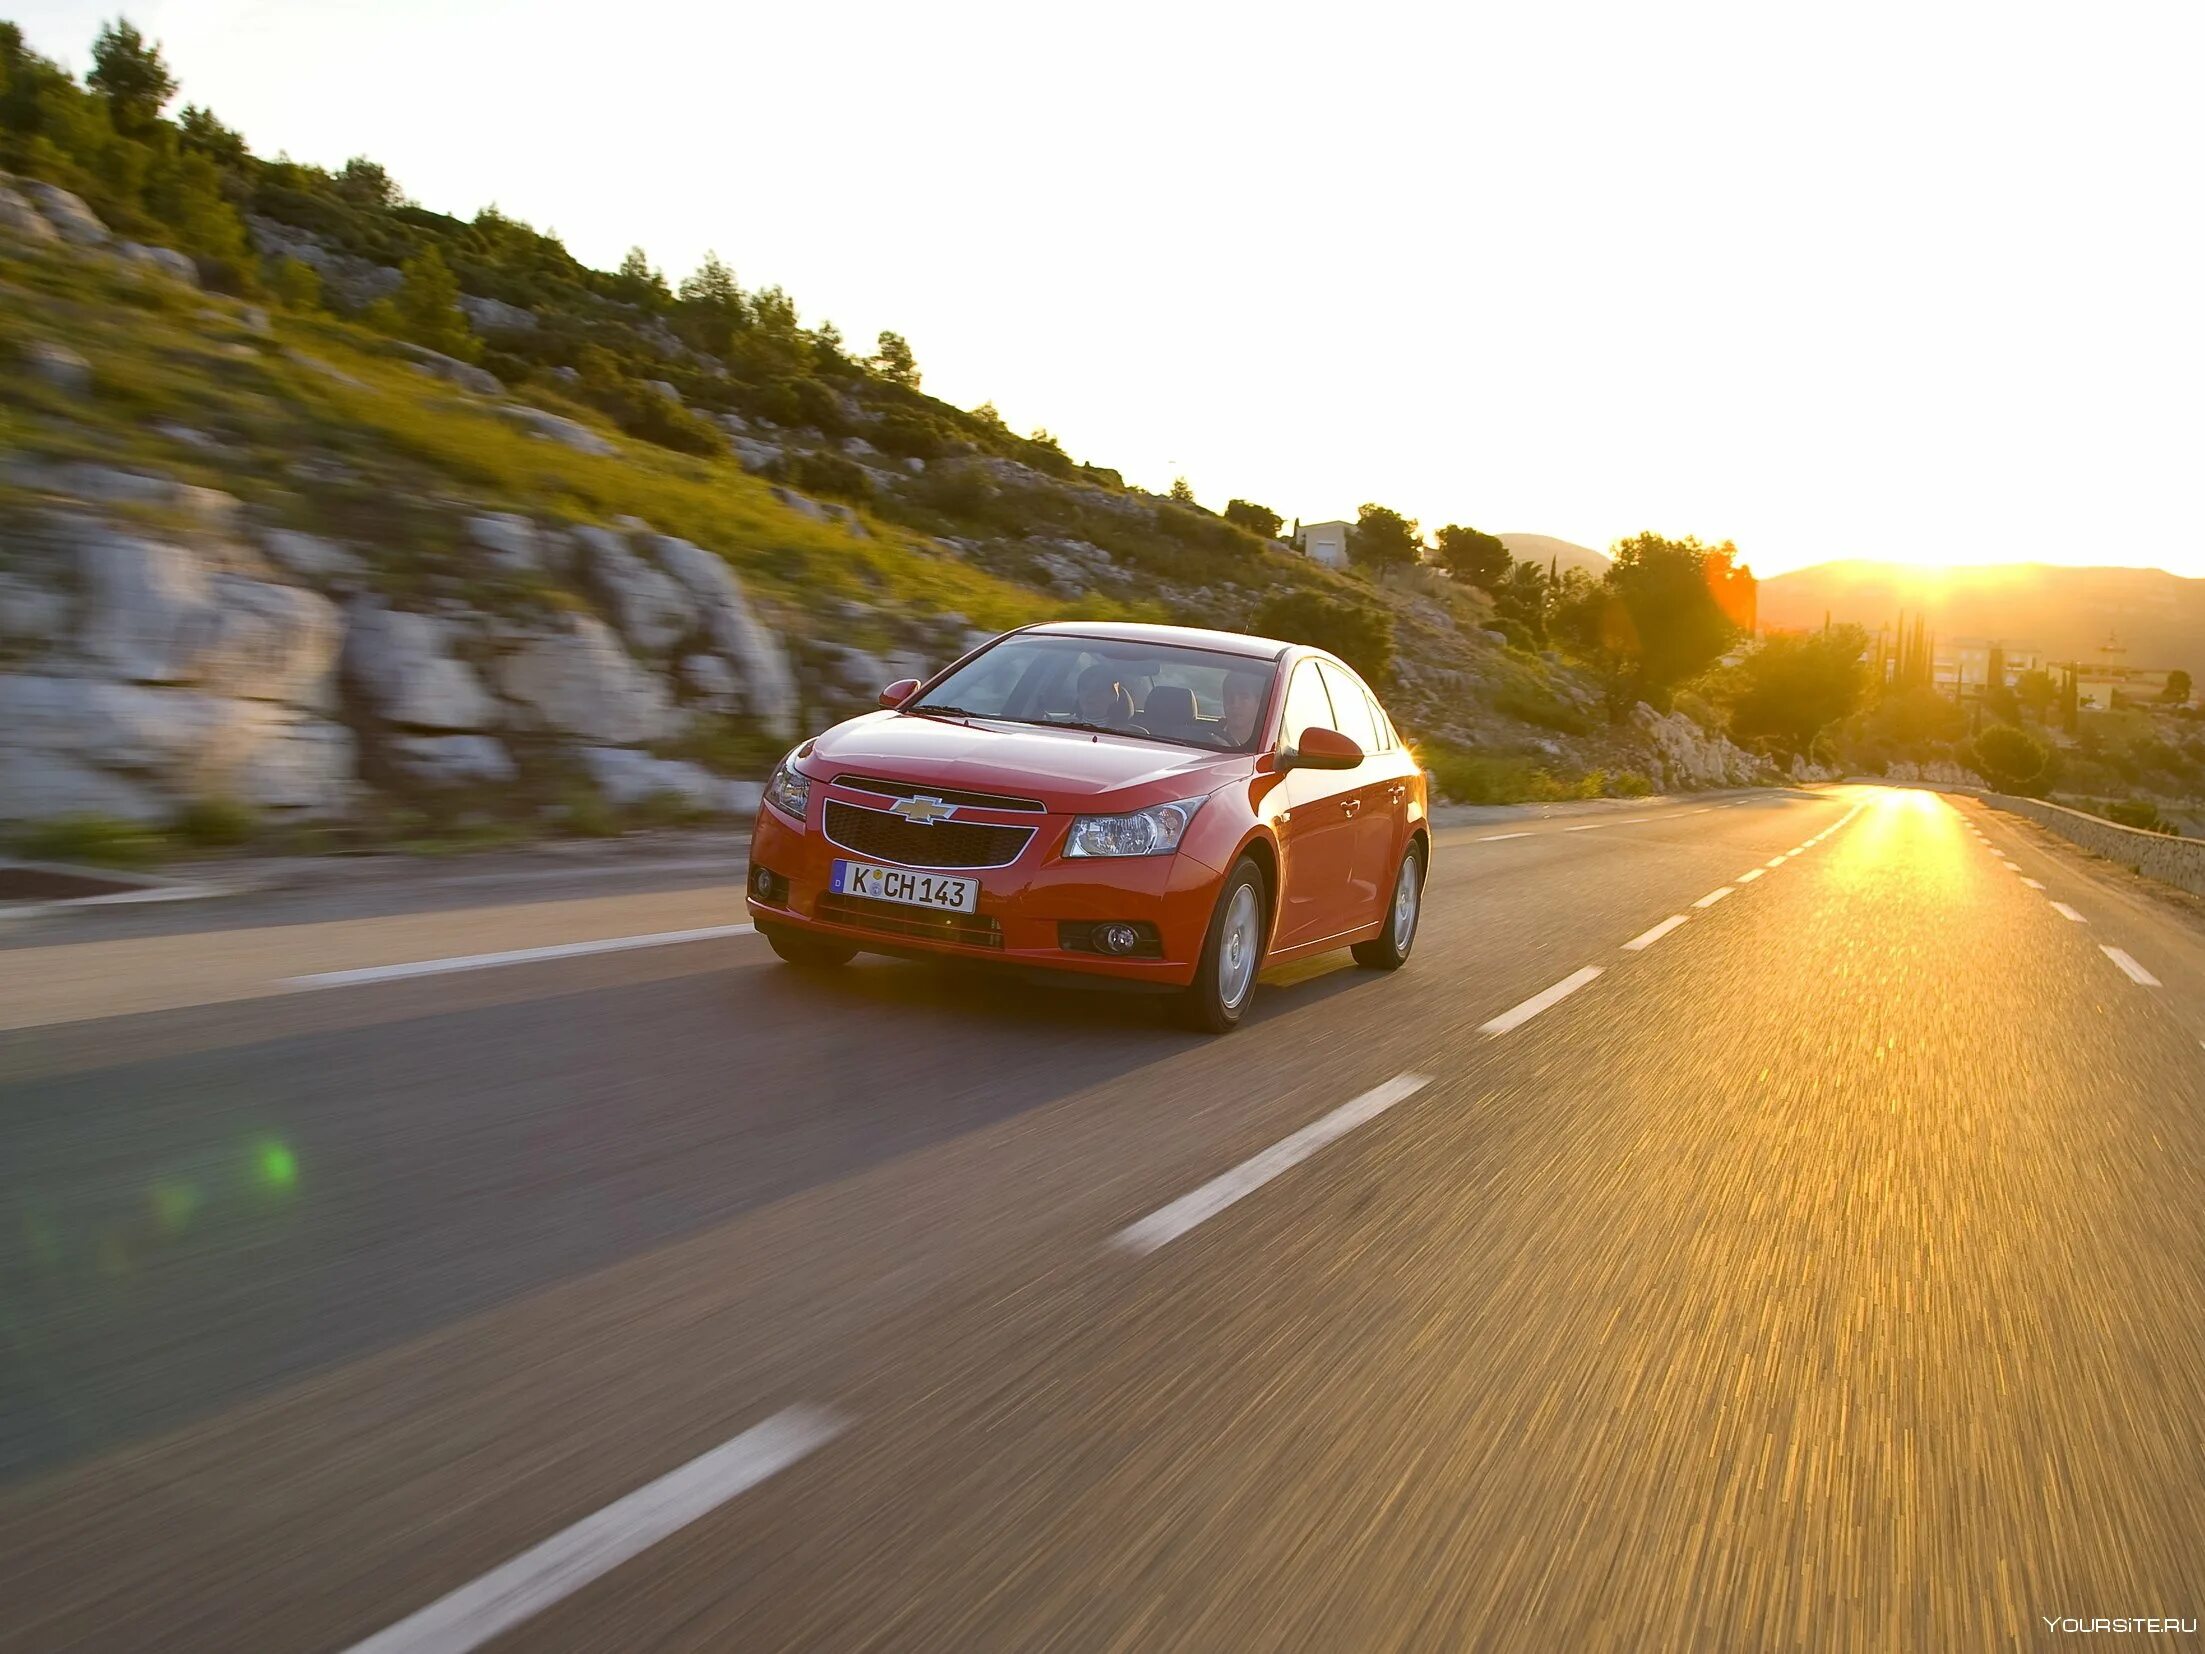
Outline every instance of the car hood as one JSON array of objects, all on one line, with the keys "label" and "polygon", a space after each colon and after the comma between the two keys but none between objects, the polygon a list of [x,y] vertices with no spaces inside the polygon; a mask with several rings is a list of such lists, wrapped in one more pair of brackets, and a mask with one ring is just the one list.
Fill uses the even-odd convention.
[{"label": "car hood", "polygon": [[806,772],[822,779],[847,770],[885,779],[1038,797],[1052,809],[1084,809],[1103,797],[1130,808],[1207,793],[1254,771],[1249,755],[1206,752],[1131,737],[979,720],[966,721],[881,711],[853,719],[820,735],[802,762]]}]

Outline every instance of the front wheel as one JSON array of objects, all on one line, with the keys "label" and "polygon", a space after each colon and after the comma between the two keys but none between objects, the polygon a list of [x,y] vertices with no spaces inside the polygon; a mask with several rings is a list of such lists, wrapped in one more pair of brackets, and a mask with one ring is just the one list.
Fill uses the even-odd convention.
[{"label": "front wheel", "polygon": [[1265,945],[1266,909],[1264,877],[1254,861],[1242,858],[1227,878],[1206,937],[1195,978],[1178,1003],[1182,1020],[1198,1031],[1221,1035],[1237,1027],[1252,996]]},{"label": "front wheel", "polygon": [[779,925],[760,924],[759,928],[778,957],[785,962],[800,967],[817,969],[838,967],[847,964],[855,957],[857,949],[836,941]]},{"label": "front wheel", "polygon": [[1406,963],[1413,945],[1421,913],[1422,863],[1414,846],[1407,850],[1398,871],[1385,927],[1378,937],[1352,945],[1351,953],[1360,966],[1391,971]]}]

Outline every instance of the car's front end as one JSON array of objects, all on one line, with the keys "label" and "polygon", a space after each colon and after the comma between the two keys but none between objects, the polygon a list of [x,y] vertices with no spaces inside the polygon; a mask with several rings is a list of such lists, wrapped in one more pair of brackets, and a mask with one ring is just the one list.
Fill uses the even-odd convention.
[{"label": "car's front end", "polygon": [[[1109,741],[1123,782],[1096,785],[1096,748],[1109,739],[1073,733],[992,730],[878,713],[803,745],[776,769],[753,834],[747,899],[754,923],[862,952],[944,956],[1047,971],[1128,987],[1180,988],[1193,977],[1225,861],[1240,841],[1232,784],[1248,767],[1195,754],[1160,755],[1151,742]],[[982,764],[914,753],[931,744],[965,749],[1010,748]]]}]

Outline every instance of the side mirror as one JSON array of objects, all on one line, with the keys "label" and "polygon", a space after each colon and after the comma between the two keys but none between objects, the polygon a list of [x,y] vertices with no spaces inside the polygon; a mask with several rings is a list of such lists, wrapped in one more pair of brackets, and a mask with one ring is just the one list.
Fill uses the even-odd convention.
[{"label": "side mirror", "polygon": [[1278,767],[1282,770],[1293,768],[1325,770],[1344,770],[1356,768],[1366,755],[1356,742],[1338,731],[1321,726],[1311,726],[1304,731],[1298,745],[1281,753]]},{"label": "side mirror", "polygon": [[914,678],[906,678],[890,684],[880,694],[877,705],[886,709],[895,709],[911,698],[920,686],[921,680]]}]

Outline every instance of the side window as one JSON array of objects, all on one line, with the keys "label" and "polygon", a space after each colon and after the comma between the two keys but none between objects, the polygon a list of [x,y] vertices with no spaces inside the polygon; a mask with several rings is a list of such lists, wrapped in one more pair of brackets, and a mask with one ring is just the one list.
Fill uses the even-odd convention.
[{"label": "side window", "polygon": [[1374,697],[1369,697],[1369,705],[1375,727],[1381,739],[1381,750],[1396,750],[1398,739],[1387,715]]},{"label": "side window", "polygon": [[1335,727],[1333,711],[1314,661],[1306,661],[1297,667],[1288,692],[1282,731],[1283,742],[1289,746],[1298,746],[1304,731],[1311,726]]},{"label": "side window", "polygon": [[1369,701],[1358,682],[1346,673],[1328,663],[1319,663],[1337,720],[1334,727],[1352,740],[1367,754],[1380,750],[1382,743],[1372,721]]}]

